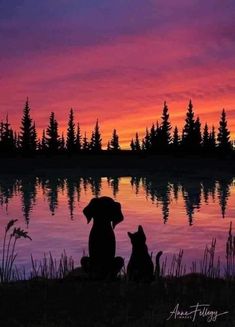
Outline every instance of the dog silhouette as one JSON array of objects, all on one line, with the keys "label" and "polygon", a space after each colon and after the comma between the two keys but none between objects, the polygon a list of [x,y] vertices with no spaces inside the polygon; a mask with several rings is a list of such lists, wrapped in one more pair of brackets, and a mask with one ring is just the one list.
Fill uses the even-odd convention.
[{"label": "dog silhouette", "polygon": [[132,245],[132,251],[130,259],[127,268],[127,276],[128,280],[133,281],[152,281],[154,278],[154,266],[151,258],[148,252],[148,249],[146,243],[146,237],[143,228],[139,224],[137,232],[133,233],[128,232],[128,235],[131,241]]},{"label": "dog silhouette", "polygon": [[93,225],[90,232],[89,239],[89,257],[83,257],[81,260],[81,265],[91,278],[96,279],[115,278],[118,273],[124,265],[124,260],[120,257],[115,257],[116,247],[116,243],[114,231],[115,226],[123,220],[123,216],[120,203],[116,202],[110,197],[103,196],[99,198],[93,198],[83,211],[88,223],[93,219]]}]

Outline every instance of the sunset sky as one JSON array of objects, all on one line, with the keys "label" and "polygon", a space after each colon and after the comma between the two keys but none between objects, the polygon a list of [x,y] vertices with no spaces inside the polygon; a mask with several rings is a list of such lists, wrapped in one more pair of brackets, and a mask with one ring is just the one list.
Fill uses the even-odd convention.
[{"label": "sunset sky", "polygon": [[192,98],[196,115],[200,116],[202,123],[215,124],[217,129],[222,107],[226,110],[232,137],[235,138],[235,0],[40,0],[0,0],[0,118],[4,119],[8,112],[10,121],[15,129],[19,128],[22,111],[27,95],[30,99],[31,113],[41,137],[42,128],[46,128],[50,112],[54,110],[61,131],[66,129],[69,108],[74,108],[76,120],[80,122],[82,133],[86,130],[89,136],[98,117],[100,123],[104,146],[110,138],[113,128],[117,129],[122,147],[127,147],[136,131],[143,135],[145,128],[160,118],[164,100],[168,103],[172,125],[182,128],[189,99]]}]

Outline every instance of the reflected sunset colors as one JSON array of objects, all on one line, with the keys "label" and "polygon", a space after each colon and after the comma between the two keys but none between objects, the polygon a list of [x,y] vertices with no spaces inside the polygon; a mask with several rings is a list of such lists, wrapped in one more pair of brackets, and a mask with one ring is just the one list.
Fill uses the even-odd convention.
[{"label": "reflected sunset colors", "polygon": [[168,180],[162,177],[151,177],[147,176],[137,177],[79,177],[59,178],[53,177],[33,177],[18,179],[1,179],[0,184],[1,219],[0,228],[0,234],[3,234],[5,224],[10,218],[18,219],[18,225],[27,230],[33,241],[23,240],[18,243],[18,251],[17,263],[29,269],[31,253],[37,259],[42,259],[44,253],[51,251],[54,257],[59,257],[63,250],[73,257],[77,265],[82,255],[88,252],[88,237],[91,225],[88,225],[82,211],[92,197],[106,195],[114,198],[121,203],[125,221],[116,226],[117,254],[125,257],[127,263],[131,250],[131,245],[127,235],[127,231],[135,231],[138,225],[143,225],[147,238],[147,246],[154,256],[159,250],[163,250],[165,256],[171,257],[181,249],[184,249],[184,261],[189,268],[193,260],[201,260],[205,246],[211,242],[212,238],[217,238],[216,254],[220,256],[221,262],[225,262],[225,245],[229,225],[235,214],[235,186],[233,177],[220,180],[189,180]]}]

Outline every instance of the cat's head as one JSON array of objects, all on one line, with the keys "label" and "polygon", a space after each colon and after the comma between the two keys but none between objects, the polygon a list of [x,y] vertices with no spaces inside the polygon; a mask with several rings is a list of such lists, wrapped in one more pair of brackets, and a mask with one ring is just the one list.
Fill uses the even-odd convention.
[{"label": "cat's head", "polygon": [[133,246],[139,246],[144,245],[146,241],[146,237],[142,226],[140,225],[139,224],[137,232],[134,233],[128,232],[128,235],[130,239]]}]

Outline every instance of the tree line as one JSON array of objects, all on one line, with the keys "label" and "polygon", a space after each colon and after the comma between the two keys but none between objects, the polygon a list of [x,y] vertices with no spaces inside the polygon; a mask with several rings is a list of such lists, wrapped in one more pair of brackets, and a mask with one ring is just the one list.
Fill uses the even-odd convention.
[{"label": "tree line", "polygon": [[[151,128],[146,128],[145,136],[141,140],[137,131],[135,137],[131,140],[130,145],[131,151],[136,152],[159,153],[175,153],[179,152],[196,154],[200,153],[211,154],[219,152],[228,153],[232,151],[232,144],[230,140],[230,132],[227,125],[226,113],[224,109],[222,111],[217,134],[214,125],[210,129],[207,122],[202,129],[199,117],[195,118],[192,101],[190,99],[186,114],[185,123],[181,135],[176,125],[173,130],[170,120],[169,110],[166,102],[164,102],[161,119],[161,123],[152,124]],[[47,153],[51,154],[62,153],[97,152],[102,152],[102,139],[98,119],[91,134],[91,139],[87,139],[86,131],[82,137],[79,123],[75,124],[74,113],[72,108],[69,113],[66,137],[58,132],[58,123],[54,112],[51,112],[47,128],[43,130],[41,139],[38,138],[35,123],[31,117],[29,102],[27,98],[23,111],[19,133],[13,131],[7,117],[5,121],[0,123],[0,153],[5,153],[9,154],[20,153],[27,155],[35,153]],[[119,152],[121,149],[119,142],[119,136],[114,128],[111,139],[107,145],[107,151],[112,152]]]},{"label": "tree line", "polygon": [[195,118],[192,101],[190,99],[186,114],[185,123],[181,135],[177,126],[173,129],[173,133],[171,135],[172,127],[170,121],[169,110],[166,102],[164,102],[162,114],[160,123],[152,124],[150,129],[146,128],[146,132],[144,138],[140,141],[138,132],[136,133],[135,138],[131,140],[130,146],[133,151],[144,151],[154,153],[182,152],[187,153],[197,154],[202,152],[208,154],[220,151],[223,153],[229,153],[232,149],[232,143],[230,140],[230,132],[227,125],[226,113],[224,109],[222,110],[217,136],[214,125],[210,130],[207,122],[202,130],[200,119],[199,117]]}]

